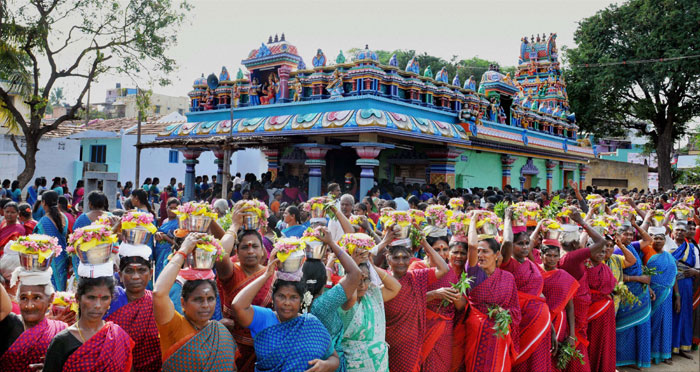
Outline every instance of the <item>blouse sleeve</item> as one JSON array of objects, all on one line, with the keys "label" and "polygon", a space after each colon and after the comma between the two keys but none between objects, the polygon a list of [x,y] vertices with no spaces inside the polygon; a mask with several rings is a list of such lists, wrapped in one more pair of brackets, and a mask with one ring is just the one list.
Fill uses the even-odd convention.
[{"label": "blouse sleeve", "polygon": [[254,338],[256,334],[268,327],[276,324],[279,322],[273,310],[266,308],[252,305],[254,312],[253,319],[249,327],[252,337]]}]

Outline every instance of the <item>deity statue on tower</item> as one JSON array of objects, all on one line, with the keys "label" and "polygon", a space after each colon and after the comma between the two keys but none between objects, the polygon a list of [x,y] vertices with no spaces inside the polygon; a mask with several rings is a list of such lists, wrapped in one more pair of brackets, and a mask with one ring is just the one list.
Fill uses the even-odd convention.
[{"label": "deity statue on tower", "polygon": [[316,67],[322,67],[326,66],[326,58],[324,54],[320,48],[317,50],[317,54],[313,57],[312,62],[313,66]]},{"label": "deity statue on tower", "polygon": [[326,88],[330,95],[331,99],[337,98],[341,98],[344,92],[343,85],[343,78],[341,73],[336,69],[333,74],[333,79],[326,87]]}]

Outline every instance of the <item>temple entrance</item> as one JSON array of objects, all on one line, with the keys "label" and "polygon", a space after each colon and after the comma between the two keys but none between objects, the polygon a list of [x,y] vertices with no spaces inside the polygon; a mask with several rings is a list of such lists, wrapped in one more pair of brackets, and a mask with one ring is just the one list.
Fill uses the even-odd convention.
[{"label": "temple entrance", "polygon": [[359,157],[354,148],[341,147],[343,148],[329,150],[326,155],[325,180],[324,188],[328,183],[335,182],[340,184],[342,189],[345,190],[345,177],[346,173],[351,173],[354,177],[354,182],[358,188],[359,184],[361,168],[356,165],[356,161]]}]

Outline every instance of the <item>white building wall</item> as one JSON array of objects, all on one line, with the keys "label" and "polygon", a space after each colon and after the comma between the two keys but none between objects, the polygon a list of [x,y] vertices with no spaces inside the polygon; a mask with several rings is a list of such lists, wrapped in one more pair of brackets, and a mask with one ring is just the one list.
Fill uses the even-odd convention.
[{"label": "white building wall", "polygon": [[[77,181],[74,175],[75,162],[79,160],[80,152],[80,141],[61,138],[45,137],[40,140],[37,155],[36,170],[33,178],[29,185],[33,184],[33,179],[41,176],[46,177],[50,184],[53,177],[66,177],[69,187],[74,188]],[[9,137],[10,136],[0,136],[0,178],[5,179],[15,180],[25,167],[24,161],[15,150]],[[23,138],[19,137],[17,139],[21,149],[25,151]]]}]

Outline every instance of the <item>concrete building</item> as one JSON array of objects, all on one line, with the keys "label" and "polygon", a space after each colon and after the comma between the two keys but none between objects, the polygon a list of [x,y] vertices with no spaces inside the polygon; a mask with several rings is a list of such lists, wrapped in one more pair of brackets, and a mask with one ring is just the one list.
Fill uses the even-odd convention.
[{"label": "concrete building", "polygon": [[[138,109],[136,101],[138,89],[134,88],[122,88],[121,84],[117,83],[116,88],[107,90],[104,106],[104,111],[109,117],[120,118],[138,118]],[[189,106],[189,97],[179,97],[171,96],[155,93],[150,96],[151,107],[150,114],[158,117],[173,112],[184,114]]]}]

